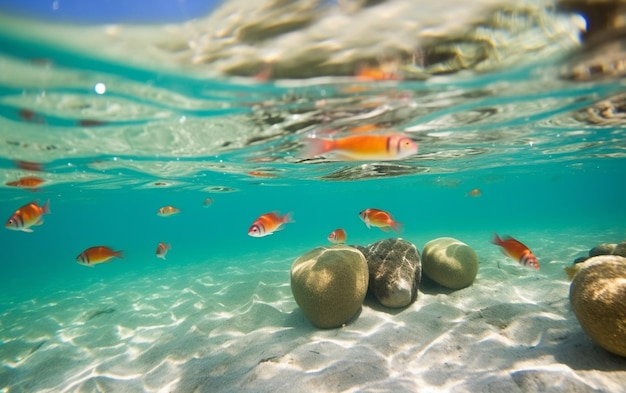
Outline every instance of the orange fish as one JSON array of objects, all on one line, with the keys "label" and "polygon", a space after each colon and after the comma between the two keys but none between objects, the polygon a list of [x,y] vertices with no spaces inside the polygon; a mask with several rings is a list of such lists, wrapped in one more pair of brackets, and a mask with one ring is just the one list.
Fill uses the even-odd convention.
[{"label": "orange fish", "polygon": [[180,209],[177,208],[172,206],[165,206],[158,209],[157,214],[158,215],[164,217],[170,216],[173,215],[180,213]]},{"label": "orange fish", "polygon": [[330,153],[344,160],[396,160],[406,158],[417,153],[418,147],[414,141],[405,135],[398,133],[392,133],[381,135],[353,135],[336,139],[327,139],[311,137],[307,139],[305,151],[302,157],[309,158]]},{"label": "orange fish", "polygon": [[381,128],[377,125],[373,124],[366,124],[364,125],[358,126],[350,128],[349,131],[353,133],[371,132],[372,131],[378,130]]},{"label": "orange fish", "polygon": [[247,173],[249,174],[248,175],[255,177],[268,178],[275,178],[278,176],[272,173],[261,171],[251,171]]},{"label": "orange fish", "polygon": [[394,231],[399,232],[402,224],[394,220],[388,212],[378,209],[370,208],[360,212],[359,215],[361,219],[365,223],[368,228],[375,226],[386,232],[390,226]]},{"label": "orange fish", "polygon": [[156,257],[165,260],[167,252],[171,249],[171,245],[163,242],[160,242],[157,247],[156,252]]},{"label": "orange fish", "polygon": [[24,176],[15,181],[11,181],[6,183],[6,185],[14,187],[27,188],[33,188],[38,186],[44,182],[44,180],[38,177],[34,176]]},{"label": "orange fish", "polygon": [[363,66],[358,69],[355,75],[357,79],[364,80],[372,81],[391,80],[399,80],[403,78],[397,71],[394,67],[384,66],[377,67]]},{"label": "orange fish", "polygon": [[331,243],[340,244],[342,244],[346,242],[347,235],[344,229],[338,228],[329,234],[327,238]]},{"label": "orange fish", "polygon": [[107,262],[114,257],[123,258],[122,251],[114,251],[110,248],[105,246],[95,246],[89,248],[85,250],[77,256],[76,261],[80,264],[86,266],[92,267],[96,264]]},{"label": "orange fish", "polygon": [[491,242],[501,247],[504,254],[518,261],[521,265],[530,267],[535,269],[539,269],[539,265],[537,257],[533,254],[529,248],[517,240],[511,237],[506,237],[502,239],[495,233]]},{"label": "orange fish", "polygon": [[475,189],[473,189],[466,193],[466,196],[477,197],[481,196],[482,194],[481,190],[477,188]]},{"label": "orange fish", "polygon": [[36,202],[32,202],[21,207],[8,219],[5,225],[7,229],[24,231],[25,232],[34,232],[30,227],[36,225],[43,225],[43,220],[42,215],[50,213],[49,204],[49,200],[42,206],[38,206]]},{"label": "orange fish", "polygon": [[274,212],[270,212],[262,215],[255,220],[250,227],[248,231],[248,235],[254,237],[261,237],[269,235],[277,231],[282,229],[283,224],[288,223],[294,222],[291,216],[291,212],[281,216]]},{"label": "orange fish", "polygon": [[213,203],[213,199],[211,198],[205,198],[204,200],[204,204],[203,204],[205,208],[211,206]]}]

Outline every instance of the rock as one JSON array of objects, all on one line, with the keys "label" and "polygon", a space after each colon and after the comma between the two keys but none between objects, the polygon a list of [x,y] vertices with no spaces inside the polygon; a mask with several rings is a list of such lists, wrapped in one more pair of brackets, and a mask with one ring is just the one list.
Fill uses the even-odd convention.
[{"label": "rock", "polygon": [[367,291],[369,274],[366,259],[358,249],[343,245],[335,245],[333,246],[316,248],[296,259],[291,268],[291,287],[294,298],[306,317],[316,326],[322,328],[331,328],[338,327],[348,322],[356,315],[362,304]]},{"label": "rock", "polygon": [[419,252],[413,244],[400,238],[381,240],[364,248],[359,248],[363,253],[367,261],[369,272],[369,289],[383,306],[393,308],[407,307],[417,299],[419,286],[421,279],[421,264]]},{"label": "rock", "polygon": [[425,275],[442,286],[453,289],[459,289],[471,285],[477,274],[478,270],[478,258],[474,250],[466,244],[456,239],[447,237],[442,237],[431,241],[426,244],[422,252],[422,268]]},{"label": "rock", "polygon": [[611,255],[592,257],[581,265],[571,284],[569,297],[572,308],[583,329],[595,342],[608,351],[618,355],[626,357],[626,258]]},{"label": "rock", "polygon": [[590,257],[579,257],[574,260],[573,265],[579,264],[584,262]]},{"label": "rock", "polygon": [[614,244],[603,243],[603,244],[598,245],[593,248],[589,251],[589,257],[593,257],[601,255],[611,255],[615,249],[616,245]]},{"label": "rock", "polygon": [[626,257],[626,241],[616,244],[612,252],[613,255],[621,256],[622,257]]}]

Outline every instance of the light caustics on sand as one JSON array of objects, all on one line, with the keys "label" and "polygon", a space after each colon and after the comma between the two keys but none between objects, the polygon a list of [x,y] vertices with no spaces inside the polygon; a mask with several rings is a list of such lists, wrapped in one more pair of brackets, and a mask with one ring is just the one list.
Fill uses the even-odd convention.
[{"label": "light caustics on sand", "polygon": [[[18,386],[31,386],[30,391],[71,391],[98,387],[120,391],[139,389],[144,391],[183,390],[198,386],[215,391],[242,389],[276,390],[287,379],[303,388],[320,390],[396,388],[406,390],[479,389],[496,381],[504,384],[512,378],[523,385],[526,377],[547,380],[562,374],[565,386],[591,386],[608,389],[618,385],[623,372],[599,373],[583,365],[610,362],[609,355],[585,340],[567,306],[568,283],[560,265],[576,256],[577,250],[563,250],[539,272],[517,266],[484,240],[469,238],[467,243],[485,245],[477,248],[482,265],[474,286],[446,294],[433,284],[423,283],[418,300],[407,309],[391,312],[366,299],[358,319],[341,329],[319,330],[310,325],[293,300],[288,283],[289,258],[274,259],[244,269],[217,263],[169,269],[166,275],[156,272],[134,279],[133,289],[126,292],[127,282],[123,277],[82,289],[79,297],[69,292],[57,298],[52,294],[43,302],[17,302],[2,314],[4,378]],[[535,242],[540,252],[555,239]],[[571,357],[584,346],[588,359]],[[60,366],[49,367],[55,360]]]}]

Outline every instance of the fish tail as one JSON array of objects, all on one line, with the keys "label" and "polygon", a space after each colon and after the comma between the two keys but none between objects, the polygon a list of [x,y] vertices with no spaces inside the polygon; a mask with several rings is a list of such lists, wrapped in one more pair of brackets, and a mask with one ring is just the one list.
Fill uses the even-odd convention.
[{"label": "fish tail", "polygon": [[335,141],[327,139],[318,138],[312,137],[306,138],[304,151],[301,155],[301,158],[312,158],[323,154],[333,150],[335,145]]},{"label": "fish tail", "polygon": [[285,223],[294,223],[295,221],[293,218],[293,213],[291,212],[287,212],[282,218],[282,222]]},{"label": "fish tail", "polygon": [[502,239],[495,233],[494,232],[493,237],[491,242],[496,245],[500,245],[502,243]]},{"label": "fish tail", "polygon": [[394,231],[398,233],[401,232],[403,225],[402,223],[395,221],[391,221],[390,225]]},{"label": "fish tail", "polygon": [[42,205],[42,210],[43,214],[49,214],[51,213],[50,206],[50,201],[49,198],[43,206]]},{"label": "fish tail", "polygon": [[569,281],[572,281],[578,270],[574,267],[572,266],[568,266],[564,268],[564,269],[569,279]]},{"label": "fish tail", "polygon": [[124,258],[123,251],[114,251],[113,253],[115,257],[122,259]]}]

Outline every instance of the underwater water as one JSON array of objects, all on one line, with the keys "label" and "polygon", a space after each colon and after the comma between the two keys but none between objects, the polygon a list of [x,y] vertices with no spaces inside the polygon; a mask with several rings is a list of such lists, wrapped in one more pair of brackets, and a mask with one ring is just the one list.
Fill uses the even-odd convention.
[{"label": "underwater water", "polygon": [[[50,203],[50,211],[32,233],[2,229],[0,320],[0,392],[427,391],[620,391],[626,380],[626,362],[595,345],[583,332],[569,306],[569,280],[563,269],[600,242],[616,243],[626,239],[626,127],[618,115],[604,122],[594,121],[605,113],[595,105],[625,92],[622,79],[575,81],[562,77],[569,58],[559,56],[485,73],[462,72],[419,80],[365,81],[351,77],[263,80],[251,78],[203,78],[191,73],[144,68],[0,32],[0,211],[6,219],[28,202]],[[385,309],[369,296],[357,318],[342,328],[326,330],[314,328],[295,304],[290,288],[290,266],[296,258],[313,248],[328,245],[327,235],[339,226],[347,231],[347,244],[365,245],[397,235],[422,248],[425,243],[442,235],[457,238],[476,250],[481,265],[473,286],[452,292],[424,279],[417,301],[403,310]],[[354,135],[357,127],[402,131],[419,145],[418,153],[399,161],[345,161],[333,155],[305,157],[307,136]],[[525,269],[490,242],[494,233],[508,234],[526,243],[540,259],[540,270]],[[248,237],[248,228],[263,212],[292,212],[295,221],[268,237]],[[400,234],[365,227],[358,212],[371,207],[387,210],[403,225]],[[75,263],[79,253],[99,244],[123,251],[123,258],[89,267]],[[33,188],[9,184],[29,175],[44,181]],[[169,204],[182,210],[179,214],[161,218],[156,210]],[[164,260],[154,256],[159,241],[172,245]]]}]

